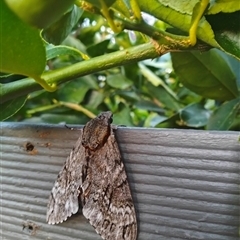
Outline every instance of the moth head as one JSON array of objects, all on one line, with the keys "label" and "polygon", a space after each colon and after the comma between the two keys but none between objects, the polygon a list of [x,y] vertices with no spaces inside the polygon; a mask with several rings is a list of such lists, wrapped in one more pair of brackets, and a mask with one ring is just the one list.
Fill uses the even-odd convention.
[{"label": "moth head", "polygon": [[103,112],[98,115],[97,118],[102,121],[104,121],[105,124],[108,125],[106,124],[111,124],[113,120],[112,119],[113,114],[112,113],[111,111],[106,111],[108,112]]},{"label": "moth head", "polygon": [[104,145],[108,138],[110,134],[111,125],[112,121],[112,114],[109,110],[108,112],[104,112],[100,113],[97,117],[91,120],[87,123],[83,129],[82,140],[82,145],[86,148],[91,150],[94,151],[100,148]]}]

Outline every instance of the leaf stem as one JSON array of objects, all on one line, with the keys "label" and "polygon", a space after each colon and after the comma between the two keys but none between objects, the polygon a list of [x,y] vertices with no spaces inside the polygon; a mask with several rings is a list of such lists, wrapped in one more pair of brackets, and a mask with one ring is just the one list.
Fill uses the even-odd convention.
[{"label": "leaf stem", "polygon": [[209,0],[200,0],[195,6],[193,10],[192,20],[191,22],[191,26],[189,32],[189,40],[190,38],[191,45],[195,45],[197,40],[197,30],[199,23],[199,22],[207,8],[209,4]]}]

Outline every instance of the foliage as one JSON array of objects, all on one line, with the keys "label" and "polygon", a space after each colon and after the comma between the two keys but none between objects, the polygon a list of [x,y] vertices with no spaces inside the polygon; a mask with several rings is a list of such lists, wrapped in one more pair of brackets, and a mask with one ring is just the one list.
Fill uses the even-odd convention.
[{"label": "foliage", "polygon": [[[131,0],[104,0],[75,1],[76,5],[72,5],[72,1],[58,1],[20,0],[22,1],[6,0],[0,2],[1,25],[0,30],[1,40],[0,44],[1,54],[0,65],[1,73],[1,120],[57,123],[62,122],[82,124],[102,111],[111,110],[114,114],[114,123],[131,126],[208,129],[213,130],[240,130],[240,46],[239,42],[240,34],[239,24],[240,8],[238,0],[227,2],[223,0],[213,1],[203,15],[199,14],[202,1],[144,0],[139,1]],[[197,25],[197,45],[189,43],[188,31],[199,16],[201,20]],[[51,18],[44,16],[49,16],[49,9],[54,13]],[[38,7],[32,12],[31,3]]]}]

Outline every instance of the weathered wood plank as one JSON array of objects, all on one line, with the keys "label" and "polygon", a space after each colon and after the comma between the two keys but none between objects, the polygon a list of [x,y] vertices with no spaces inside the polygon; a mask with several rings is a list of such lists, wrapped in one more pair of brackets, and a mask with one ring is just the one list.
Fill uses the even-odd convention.
[{"label": "weathered wood plank", "polygon": [[[116,133],[118,142],[123,156],[137,212],[139,225],[139,240],[180,239],[237,240],[239,228],[240,197],[239,193],[240,175],[240,145],[238,132],[216,132],[181,130],[129,128],[119,128]],[[62,126],[52,125],[40,125],[16,123],[1,123],[1,176],[2,198],[1,205],[2,239],[57,239],[61,240],[72,239],[92,240],[101,239],[83,216],[79,213],[73,216],[63,223],[55,226],[45,224],[46,207],[49,194],[58,173],[79,135],[78,131],[71,131]],[[26,142],[34,144],[34,150],[26,151]],[[27,228],[28,220],[34,225]]]}]

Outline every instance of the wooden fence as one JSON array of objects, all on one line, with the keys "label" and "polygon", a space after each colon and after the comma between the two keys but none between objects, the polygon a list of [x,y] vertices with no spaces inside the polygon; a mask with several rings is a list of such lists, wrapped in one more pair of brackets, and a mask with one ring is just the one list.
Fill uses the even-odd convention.
[{"label": "wooden fence", "polygon": [[[137,213],[139,234],[138,240],[179,240],[183,239],[198,240],[239,240],[240,198],[240,145],[238,132],[226,132],[135,128],[117,128],[116,135],[125,165]],[[46,208],[50,191],[61,167],[77,139],[79,134],[78,130],[71,131],[63,126],[55,125],[39,125],[19,123],[1,123],[1,143],[0,147],[1,167],[1,229],[2,239],[10,240],[15,239],[21,240],[26,239],[79,240],[94,240],[101,239],[80,212],[70,218],[64,223],[57,225],[46,225]]]}]

